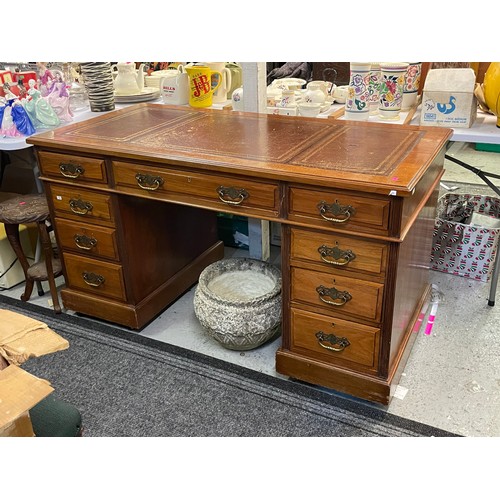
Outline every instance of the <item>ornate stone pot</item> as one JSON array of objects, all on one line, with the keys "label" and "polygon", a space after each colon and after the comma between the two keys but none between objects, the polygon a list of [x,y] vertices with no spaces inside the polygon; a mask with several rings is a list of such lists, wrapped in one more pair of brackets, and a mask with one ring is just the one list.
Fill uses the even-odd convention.
[{"label": "ornate stone pot", "polygon": [[281,274],[278,268],[262,261],[246,258],[231,258],[218,261],[210,265],[201,273],[194,297],[194,308],[195,314],[206,332],[226,348],[237,350],[247,350],[255,348],[278,336],[281,330]]}]

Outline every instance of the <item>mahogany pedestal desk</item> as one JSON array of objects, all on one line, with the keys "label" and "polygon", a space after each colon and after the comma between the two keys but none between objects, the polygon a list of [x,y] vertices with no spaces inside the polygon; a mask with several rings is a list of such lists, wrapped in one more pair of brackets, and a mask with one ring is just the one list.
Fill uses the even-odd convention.
[{"label": "mahogany pedestal desk", "polygon": [[276,370],[283,375],[388,405],[415,337],[413,328],[430,291],[429,260],[439,184],[442,175],[445,147],[451,131],[439,128],[267,115],[143,103],[33,136],[26,141],[35,146],[63,264],[66,286],[60,293],[64,304],[69,309],[139,330],[192,285],[206,265],[223,257],[223,243],[217,240],[216,212],[237,214],[282,223],[281,263],[283,290],[282,344],[276,355]]}]

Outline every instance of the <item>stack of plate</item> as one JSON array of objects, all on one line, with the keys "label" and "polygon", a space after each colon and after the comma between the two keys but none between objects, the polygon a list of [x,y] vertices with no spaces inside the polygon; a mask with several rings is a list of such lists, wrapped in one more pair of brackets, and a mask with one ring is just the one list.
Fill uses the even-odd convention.
[{"label": "stack of plate", "polygon": [[116,103],[131,103],[148,101],[153,100],[159,98],[160,94],[160,88],[144,87],[140,93],[127,95],[121,94],[115,92],[114,97]]},{"label": "stack of plate", "polygon": [[153,72],[149,76],[145,76],[145,83],[146,87],[155,88],[160,89],[160,82],[163,77],[168,76],[174,76],[178,74],[178,69],[170,69],[168,70],[161,70]]}]

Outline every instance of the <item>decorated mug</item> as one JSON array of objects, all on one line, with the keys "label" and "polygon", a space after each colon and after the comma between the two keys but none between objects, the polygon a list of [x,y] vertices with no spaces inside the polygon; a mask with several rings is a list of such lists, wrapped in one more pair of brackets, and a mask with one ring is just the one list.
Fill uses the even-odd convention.
[{"label": "decorated mug", "polygon": [[218,89],[222,81],[222,75],[220,72],[211,70],[210,66],[196,65],[191,66],[187,66],[184,68],[189,77],[189,105],[193,107],[210,107],[213,103],[212,97],[214,92]]}]

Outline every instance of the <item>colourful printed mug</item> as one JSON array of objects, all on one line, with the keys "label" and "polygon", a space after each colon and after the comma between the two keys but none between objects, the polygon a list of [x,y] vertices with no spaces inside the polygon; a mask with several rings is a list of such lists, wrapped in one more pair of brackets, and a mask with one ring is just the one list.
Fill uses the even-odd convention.
[{"label": "colourful printed mug", "polygon": [[222,74],[217,71],[213,71],[209,66],[196,65],[191,66],[187,66],[184,68],[189,77],[189,105],[193,107],[210,107],[213,103],[212,99],[213,93],[220,87],[222,80]]}]

